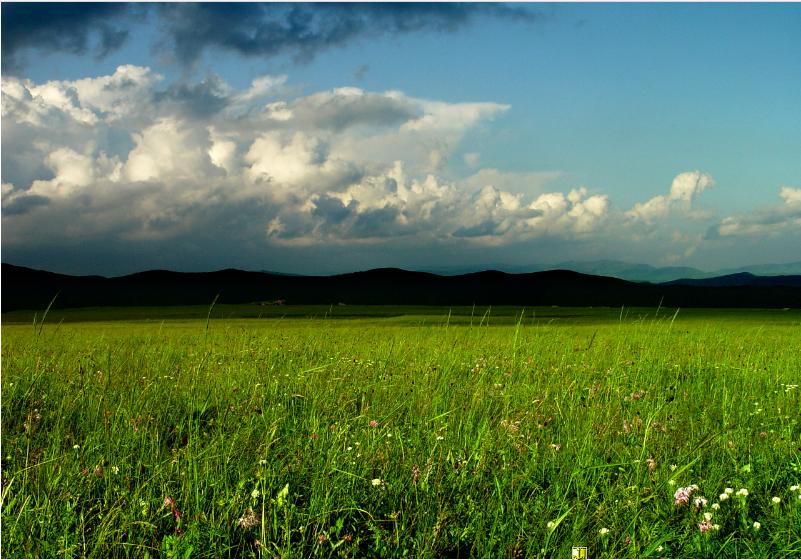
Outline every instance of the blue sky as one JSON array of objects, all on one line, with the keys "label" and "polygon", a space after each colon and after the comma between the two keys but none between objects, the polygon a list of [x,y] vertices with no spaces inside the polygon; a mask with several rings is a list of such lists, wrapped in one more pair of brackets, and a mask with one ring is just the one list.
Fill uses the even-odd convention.
[{"label": "blue sky", "polygon": [[801,4],[543,4],[269,5],[116,4],[69,6],[3,4],[2,245],[3,261],[72,273],[120,274],[148,268],[204,270],[232,267],[311,273],[332,273],[383,266],[426,268],[609,259],[709,269],[801,260]]}]

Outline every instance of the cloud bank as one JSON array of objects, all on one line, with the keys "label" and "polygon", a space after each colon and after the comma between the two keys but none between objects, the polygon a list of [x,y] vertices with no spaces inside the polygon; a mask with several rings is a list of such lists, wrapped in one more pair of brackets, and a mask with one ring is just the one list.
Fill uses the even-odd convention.
[{"label": "cloud bank", "polygon": [[24,54],[30,50],[66,52],[72,54],[92,53],[100,59],[123,46],[129,37],[133,25],[147,17],[157,18],[161,32],[157,41],[158,51],[185,65],[191,65],[210,49],[232,52],[245,57],[271,57],[288,54],[297,62],[308,62],[320,53],[364,38],[425,32],[451,33],[472,24],[480,18],[499,18],[527,23],[543,19],[541,12],[529,6],[510,6],[502,4],[438,3],[213,3],[170,2],[155,4],[110,3],[52,4],[22,3],[3,3],[2,8],[2,60],[5,74],[18,72],[24,65]]},{"label": "cloud bank", "polygon": [[[607,194],[580,184],[561,192],[551,185],[565,176],[559,171],[512,172],[480,167],[481,153],[460,151],[461,141],[478,126],[505,116],[512,107],[494,102],[451,102],[411,97],[399,91],[374,92],[351,86],[296,95],[284,75],[262,75],[240,90],[213,74],[195,83],[165,84],[162,76],[146,67],[124,65],[111,74],[69,81],[34,82],[13,77],[2,78],[3,153],[2,202],[3,250],[34,251],[67,245],[103,248],[118,246],[137,253],[193,246],[202,260],[205,247],[214,246],[220,258],[243,253],[255,258],[275,252],[351,251],[379,254],[395,251],[477,251],[528,247],[542,250],[570,243],[584,247],[590,253],[606,246],[662,245],[665,260],[691,255],[710,238],[703,234],[715,217],[697,202],[715,180],[707,173],[692,170],[676,174],[664,193],[626,209],[616,208]],[[785,186],[780,192],[784,205],[722,220],[716,230],[718,237],[764,233],[797,226],[801,217],[801,190]],[[455,175],[448,161],[467,162],[472,175]]]}]

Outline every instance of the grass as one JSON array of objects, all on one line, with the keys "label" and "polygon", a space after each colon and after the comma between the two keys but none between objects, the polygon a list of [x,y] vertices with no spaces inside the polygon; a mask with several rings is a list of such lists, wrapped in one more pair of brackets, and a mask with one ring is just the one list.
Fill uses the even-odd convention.
[{"label": "grass", "polygon": [[[50,311],[45,325],[31,325],[32,313],[3,314],[2,337],[2,557],[376,557],[569,557],[572,545],[587,545],[591,557],[801,557],[801,490],[790,489],[801,482],[801,314],[797,311],[708,311],[577,309],[286,308],[215,305],[207,328],[208,308]],[[678,488],[698,485],[686,507],[673,504]],[[705,512],[718,528],[701,533]],[[702,495],[709,501],[696,511],[692,500]],[[725,487],[736,491],[724,501]]]}]

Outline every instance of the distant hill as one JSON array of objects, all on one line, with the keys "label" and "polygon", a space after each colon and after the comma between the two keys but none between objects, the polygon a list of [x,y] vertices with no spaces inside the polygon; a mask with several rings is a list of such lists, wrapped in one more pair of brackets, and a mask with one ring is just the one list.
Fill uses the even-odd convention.
[{"label": "distant hill", "polygon": [[801,275],[759,276],[745,272],[741,272],[712,278],[692,279],[686,278],[663,283],[667,285],[706,286],[711,287],[754,286],[788,286],[801,287]]},{"label": "distant hill", "polygon": [[589,275],[567,270],[559,270],[514,274],[492,270],[452,276],[387,268],[330,276],[299,276],[229,269],[205,273],[185,273],[157,270],[110,278],[98,276],[71,276],[2,264],[2,311],[25,309],[44,309],[56,294],[55,308],[103,306],[151,306],[209,304],[218,293],[220,303],[283,302],[290,304],[482,305],[571,306],[656,306],[660,304],[667,307],[757,307],[770,308],[801,307],[801,277],[756,277],[749,275],[698,284],[693,279],[665,284],[639,283],[603,276]]},{"label": "distant hill", "polygon": [[472,272],[477,269],[496,269],[511,273],[521,273],[563,269],[593,275],[608,276],[636,282],[660,283],[683,279],[703,279],[729,275],[743,272],[762,276],[801,275],[801,261],[779,264],[753,265],[736,268],[708,271],[690,267],[656,267],[649,265],[613,260],[598,260],[596,261],[566,261],[550,264],[537,263],[528,265],[491,263],[478,267],[438,267],[426,269],[426,271],[445,275],[457,275]]}]

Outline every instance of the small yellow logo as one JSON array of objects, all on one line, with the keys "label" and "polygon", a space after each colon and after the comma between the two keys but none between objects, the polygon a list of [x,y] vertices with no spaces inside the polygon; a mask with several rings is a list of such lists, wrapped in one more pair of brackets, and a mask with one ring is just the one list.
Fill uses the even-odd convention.
[{"label": "small yellow logo", "polygon": [[585,546],[572,546],[572,560],[588,560],[588,548]]}]

